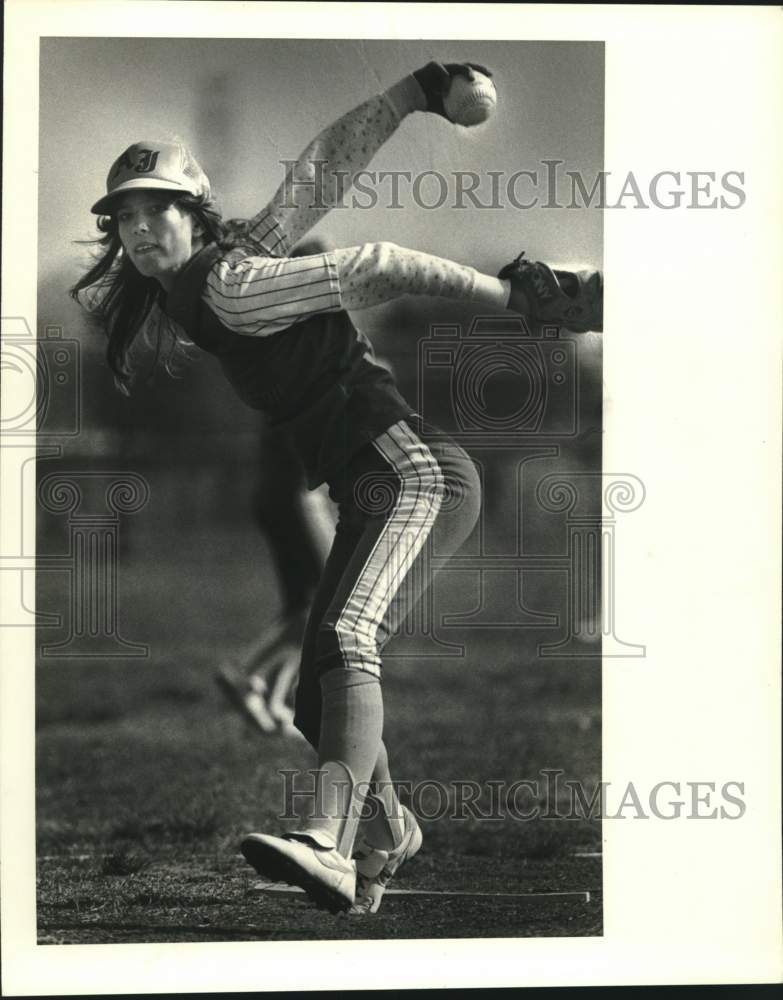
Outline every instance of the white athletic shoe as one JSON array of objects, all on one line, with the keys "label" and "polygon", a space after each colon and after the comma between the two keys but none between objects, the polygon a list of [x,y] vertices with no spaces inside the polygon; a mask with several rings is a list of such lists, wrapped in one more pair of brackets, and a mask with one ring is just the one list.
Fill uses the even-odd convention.
[{"label": "white athletic shoe", "polygon": [[246,837],[241,844],[242,854],[258,873],[274,882],[282,882],[302,888],[316,903],[334,913],[348,910],[354,902],[356,883],[356,865],[338,852],[334,843],[327,835],[314,831],[289,833],[282,837],[254,833]]},{"label": "white athletic shoe", "polygon": [[422,834],[414,815],[404,806],[402,806],[405,827],[402,841],[398,847],[389,851],[378,849],[362,840],[357,843],[354,853],[357,871],[355,901],[349,912],[352,916],[376,913],[380,907],[384,893],[398,870],[418,852],[422,844]]}]

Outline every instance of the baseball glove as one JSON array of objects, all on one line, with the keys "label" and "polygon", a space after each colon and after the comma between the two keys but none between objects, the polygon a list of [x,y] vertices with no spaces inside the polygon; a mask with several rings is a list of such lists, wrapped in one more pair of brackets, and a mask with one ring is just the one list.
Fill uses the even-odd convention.
[{"label": "baseball glove", "polygon": [[452,79],[456,76],[463,76],[469,80],[474,79],[473,69],[488,77],[492,77],[492,71],[482,65],[473,63],[448,63],[444,64],[433,61],[412,74],[416,79],[424,92],[427,103],[427,110],[440,115],[448,120],[453,121],[446,113],[443,100],[450,88]]},{"label": "baseball glove", "polygon": [[603,277],[600,271],[594,270],[566,271],[553,269],[544,263],[524,260],[524,250],[515,260],[500,271],[498,277],[511,282],[509,309],[528,316],[540,323],[550,323],[577,333],[592,331],[603,332]]}]

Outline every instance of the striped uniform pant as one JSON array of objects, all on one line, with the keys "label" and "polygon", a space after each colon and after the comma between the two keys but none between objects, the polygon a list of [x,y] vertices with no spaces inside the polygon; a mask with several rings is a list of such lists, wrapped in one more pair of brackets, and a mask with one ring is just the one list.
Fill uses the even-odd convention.
[{"label": "striped uniform pant", "polygon": [[339,668],[355,669],[380,677],[382,648],[420,599],[433,578],[427,548],[438,557],[439,564],[458,549],[476,524],[480,506],[480,483],[475,466],[463,450],[442,433],[413,417],[395,424],[362,449],[330,484],[330,496],[338,504],[339,516],[334,540],[312,607],[304,640],[296,707],[296,725],[314,747],[318,746],[321,712],[320,677],[328,670]]}]

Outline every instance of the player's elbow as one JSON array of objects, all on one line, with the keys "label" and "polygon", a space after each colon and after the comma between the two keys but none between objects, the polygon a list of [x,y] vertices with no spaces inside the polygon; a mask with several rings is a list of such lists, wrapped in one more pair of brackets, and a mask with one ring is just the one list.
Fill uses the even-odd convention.
[{"label": "player's elbow", "polygon": [[399,249],[398,245],[390,241],[379,241],[364,244],[361,249],[360,257],[372,264],[376,270],[381,273],[388,272],[393,268]]},{"label": "player's elbow", "polygon": [[390,241],[380,241],[372,244],[378,254],[388,257],[393,256],[395,252],[399,250],[398,245]]}]

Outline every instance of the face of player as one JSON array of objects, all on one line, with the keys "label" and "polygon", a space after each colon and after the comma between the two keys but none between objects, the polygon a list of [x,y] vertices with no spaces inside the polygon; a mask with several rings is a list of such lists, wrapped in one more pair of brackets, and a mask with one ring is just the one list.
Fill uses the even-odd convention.
[{"label": "face of player", "polygon": [[124,249],[133,264],[142,275],[155,278],[167,292],[172,288],[176,277],[197,250],[201,248],[203,231],[192,215],[182,209],[163,192],[141,190],[127,193],[119,198],[115,214],[120,239]]}]

